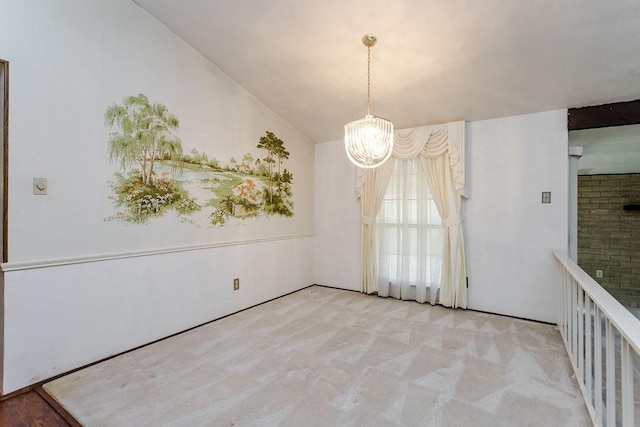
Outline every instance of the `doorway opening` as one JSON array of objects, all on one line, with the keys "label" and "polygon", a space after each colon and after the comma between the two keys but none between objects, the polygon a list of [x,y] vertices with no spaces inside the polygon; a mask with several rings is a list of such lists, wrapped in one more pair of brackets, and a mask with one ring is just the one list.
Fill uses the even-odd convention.
[{"label": "doorway opening", "polygon": [[582,146],[582,155],[577,161],[577,176],[572,177],[577,184],[577,264],[623,305],[640,318],[640,113],[640,100],[628,102],[570,109],[568,124],[570,149]]}]

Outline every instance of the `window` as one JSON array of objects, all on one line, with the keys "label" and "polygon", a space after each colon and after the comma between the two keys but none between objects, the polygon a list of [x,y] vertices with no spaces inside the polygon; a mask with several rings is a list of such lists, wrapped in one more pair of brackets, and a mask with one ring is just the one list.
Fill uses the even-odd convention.
[{"label": "window", "polygon": [[[379,288],[385,286],[396,287],[405,295],[409,287],[432,288],[432,303],[441,280],[443,240],[443,229],[442,222],[428,187],[424,170],[419,157],[408,160],[396,160],[392,174],[375,224],[375,251],[377,256]],[[412,297],[391,295],[405,299],[415,299]]]}]

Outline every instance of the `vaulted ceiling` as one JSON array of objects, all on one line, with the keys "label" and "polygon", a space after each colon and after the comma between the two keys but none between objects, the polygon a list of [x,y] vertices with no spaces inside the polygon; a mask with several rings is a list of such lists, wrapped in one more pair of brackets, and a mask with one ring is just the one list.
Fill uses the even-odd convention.
[{"label": "vaulted ceiling", "polygon": [[372,113],[392,120],[397,129],[463,119],[478,120],[557,109],[640,99],[640,1],[528,0],[321,0],[133,0],[264,103],[315,142],[342,139],[344,123],[362,117],[366,112],[366,50],[360,39],[366,33],[376,34],[379,42],[372,49]]}]

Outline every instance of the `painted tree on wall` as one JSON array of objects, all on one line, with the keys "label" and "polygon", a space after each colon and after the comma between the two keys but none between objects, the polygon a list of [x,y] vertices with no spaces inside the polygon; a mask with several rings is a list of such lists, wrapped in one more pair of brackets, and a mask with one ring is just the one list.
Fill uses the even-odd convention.
[{"label": "painted tree on wall", "polygon": [[157,103],[151,104],[145,95],[140,94],[136,96],[125,97],[122,104],[115,104],[107,108],[105,115],[105,122],[109,128],[118,127],[119,131],[110,133],[108,144],[109,145],[110,160],[119,160],[123,169],[136,164],[140,166],[142,184],[148,185],[154,172],[154,162],[160,158],[179,158],[182,154],[181,140],[173,133],[179,128],[179,121],[174,115],[169,113],[165,105]]},{"label": "painted tree on wall", "polygon": [[[290,154],[286,149],[283,141],[272,132],[266,131],[266,135],[260,138],[257,148],[263,149],[267,151],[267,155],[263,161],[268,164],[268,185],[263,194],[263,199],[264,211],[268,214],[277,214],[285,216],[293,216],[293,204],[291,190],[292,174],[285,169],[281,171],[282,164],[283,160],[288,159]],[[277,172],[273,171],[273,166],[277,161]]]},{"label": "painted tree on wall", "polygon": [[268,171],[267,173],[268,181],[268,188],[270,193],[272,192],[272,188],[273,180],[272,182],[273,175],[272,171],[275,161],[273,158],[275,139],[279,139],[271,132],[267,131],[266,136],[260,137],[258,145],[257,143],[257,148],[266,150],[267,154],[263,160],[263,163],[266,163]]},{"label": "painted tree on wall", "polygon": [[105,125],[112,130],[107,141],[111,161],[119,161],[121,170],[129,175],[116,174],[117,181],[113,185],[115,205],[126,208],[115,216],[127,221],[136,222],[145,222],[149,217],[162,215],[169,208],[174,208],[180,213],[191,213],[201,208],[188,194],[170,173],[164,172],[158,177],[154,169],[157,161],[175,159],[179,161],[183,153],[181,141],[175,134],[179,126],[179,121],[163,104],[151,103],[144,94],[124,98],[121,104],[114,104],[108,107],[105,113]]},{"label": "painted tree on wall", "polygon": [[229,178],[227,182],[233,184],[225,189],[219,180],[216,184],[221,196],[210,204],[215,208],[209,217],[212,224],[218,226],[222,226],[232,217],[243,219],[265,215],[269,216],[277,215],[290,217],[294,215],[292,190],[293,174],[283,167],[284,160],[288,159],[290,154],[286,149],[283,141],[272,132],[266,131],[265,135],[260,137],[256,147],[266,152],[264,158],[256,158],[250,153],[243,154],[241,163],[232,157],[225,172]]},{"label": "painted tree on wall", "polygon": [[[266,135],[260,138],[257,148],[264,149],[266,150],[268,154],[265,158],[265,162],[269,164],[269,189],[271,201],[273,192],[271,185],[275,183],[279,193],[281,190],[282,179],[281,172],[282,159],[288,159],[290,153],[285,149],[283,141],[272,132],[266,130]],[[272,170],[272,166],[277,162],[278,168],[278,172],[276,173]]]}]

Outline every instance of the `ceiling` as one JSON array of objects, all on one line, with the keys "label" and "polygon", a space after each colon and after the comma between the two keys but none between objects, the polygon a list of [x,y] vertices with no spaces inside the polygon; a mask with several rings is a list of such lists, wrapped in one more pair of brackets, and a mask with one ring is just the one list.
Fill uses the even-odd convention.
[{"label": "ceiling", "polygon": [[366,112],[366,49],[360,40],[364,34],[373,33],[379,38],[372,50],[372,114],[392,120],[397,129],[463,119],[471,121],[565,108],[639,99],[640,93],[640,1],[528,0],[366,0],[188,0],[133,0],[315,143],[342,139],[344,123],[363,117]]}]

